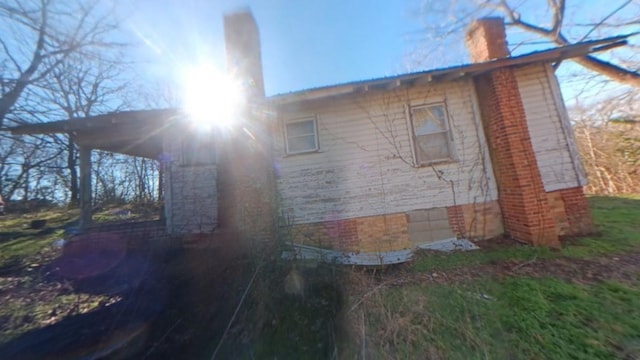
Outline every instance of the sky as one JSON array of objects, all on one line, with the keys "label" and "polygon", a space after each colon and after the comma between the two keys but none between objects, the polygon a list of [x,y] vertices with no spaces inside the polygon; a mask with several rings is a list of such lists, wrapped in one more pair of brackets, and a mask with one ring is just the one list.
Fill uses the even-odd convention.
[{"label": "sky", "polygon": [[[460,38],[433,51],[421,35],[426,21],[437,21],[442,19],[427,19],[418,15],[420,6],[426,2],[419,0],[332,0],[314,1],[268,0],[129,0],[128,6],[121,7],[125,18],[125,28],[131,32],[136,40],[144,44],[136,56],[145,61],[144,76],[161,81],[179,81],[182,69],[208,62],[221,69],[225,69],[222,17],[226,13],[249,8],[257,21],[261,37],[263,69],[266,94],[271,95],[320,86],[381,77],[437,66],[458,64],[468,61]],[[570,0],[567,12],[573,20],[585,22],[601,16],[612,7],[610,3],[623,0],[593,0],[576,2]],[[580,79],[562,84],[565,98],[574,96]],[[533,51],[553,46],[548,43],[519,48],[518,53]],[[533,21],[544,21],[545,15],[536,9],[523,9],[523,13],[534,14]],[[410,62],[422,54],[430,54],[431,63]],[[522,35],[510,31],[508,39],[513,40]],[[561,72],[572,72],[572,66],[563,65]]]},{"label": "sky", "polygon": [[184,1],[164,0],[154,1],[140,0],[131,5],[132,10],[125,23],[146,45],[141,56],[151,60],[147,70],[151,76],[178,76],[179,68],[200,62],[209,61],[224,69],[224,50],[222,22],[222,14],[249,7],[258,23],[261,38],[263,69],[267,95],[344,82],[378,77],[400,73],[405,54],[410,45],[405,39],[406,34],[419,28],[419,23],[406,21],[410,16],[407,4],[403,1],[346,1],[342,0],[306,1],[275,0],[265,1],[218,1],[188,0]]}]

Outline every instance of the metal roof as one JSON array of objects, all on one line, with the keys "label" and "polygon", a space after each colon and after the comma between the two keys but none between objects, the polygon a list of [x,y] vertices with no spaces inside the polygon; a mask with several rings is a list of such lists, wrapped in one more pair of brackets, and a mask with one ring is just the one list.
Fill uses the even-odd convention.
[{"label": "metal roof", "polygon": [[375,88],[387,89],[405,85],[438,81],[448,81],[467,76],[476,76],[491,70],[502,67],[520,66],[540,62],[555,62],[574,57],[584,56],[590,53],[601,51],[624,45],[631,34],[596,40],[587,41],[570,45],[534,52],[512,57],[494,59],[489,61],[416,72],[392,76],[307,89],[272,96],[268,99],[275,104],[284,104],[301,101],[317,99],[357,92],[363,92]]}]

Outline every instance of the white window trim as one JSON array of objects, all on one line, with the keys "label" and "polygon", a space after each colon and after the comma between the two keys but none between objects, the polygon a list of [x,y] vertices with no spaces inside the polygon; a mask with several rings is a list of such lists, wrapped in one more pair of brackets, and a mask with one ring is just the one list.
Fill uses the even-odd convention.
[{"label": "white window trim", "polygon": [[[418,104],[411,104],[406,107],[406,112],[408,124],[410,131],[410,141],[412,148],[412,154],[416,167],[421,167],[430,166],[435,164],[453,162],[457,161],[455,153],[454,143],[450,125],[450,120],[449,113],[445,100]],[[418,153],[413,117],[413,110],[416,109],[433,107],[436,106],[442,106],[445,114],[445,126],[446,130],[428,134],[428,135],[445,133],[447,141],[449,156],[445,158],[431,160],[427,162],[421,162]]]},{"label": "white window trim", "polygon": [[[307,116],[283,121],[283,128],[285,151],[287,155],[292,155],[316,152],[319,150],[319,138],[317,120],[317,116]],[[295,123],[307,122],[308,121],[313,121],[314,134],[315,145],[313,149],[304,150],[300,151],[289,151],[289,138],[287,132],[287,125]],[[311,133],[297,137],[307,136],[312,135]]]}]

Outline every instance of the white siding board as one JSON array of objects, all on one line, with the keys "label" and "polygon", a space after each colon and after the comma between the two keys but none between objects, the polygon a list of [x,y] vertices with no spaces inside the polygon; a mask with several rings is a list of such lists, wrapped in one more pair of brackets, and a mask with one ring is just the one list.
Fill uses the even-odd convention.
[{"label": "white siding board", "polygon": [[555,75],[554,69],[550,64],[546,64],[545,67],[547,77],[559,117],[561,125],[566,137],[569,151],[573,160],[574,170],[580,186],[585,186],[587,183],[587,178],[580,154],[576,144],[575,136],[565,105],[557,79]]},{"label": "white siding board", "polygon": [[[278,132],[274,143],[278,190],[283,213],[295,223],[306,223],[400,212],[492,200],[496,200],[496,189],[486,147],[484,142],[481,128],[477,134],[479,120],[474,110],[475,95],[470,81],[466,80],[443,84],[431,84],[397,92],[392,96],[372,92],[320,102],[316,101],[297,106],[295,110],[288,109],[280,112],[280,120],[317,115],[320,152],[288,156],[284,154],[282,130]],[[398,154],[411,163],[412,157],[409,129],[407,125],[405,106],[439,102],[446,100],[454,139],[456,162],[434,166],[447,178],[453,181],[457,198],[454,202],[450,182],[439,180],[432,167],[412,168],[393,154]],[[372,121],[382,128],[385,124],[384,119],[389,119],[394,129],[396,150],[375,128]],[[479,184],[484,177],[486,186]]]},{"label": "white siding board", "polygon": [[529,132],[544,185],[546,191],[551,191],[580,186],[579,177],[576,171],[575,158],[570,151],[566,132],[561,125],[560,110],[554,98],[544,64],[536,64],[516,69],[515,73],[524,106]]}]

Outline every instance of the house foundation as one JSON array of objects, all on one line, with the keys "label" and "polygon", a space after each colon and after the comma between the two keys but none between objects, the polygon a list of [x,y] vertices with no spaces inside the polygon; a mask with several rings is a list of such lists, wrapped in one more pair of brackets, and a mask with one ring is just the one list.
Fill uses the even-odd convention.
[{"label": "house foundation", "polygon": [[409,212],[314,223],[285,226],[281,227],[281,237],[287,242],[324,249],[355,253],[381,253],[409,249],[419,246],[427,246],[431,243],[458,238],[477,240],[493,238],[503,233],[502,217],[498,203],[494,201],[485,203],[459,205],[455,207],[435,208]]}]

